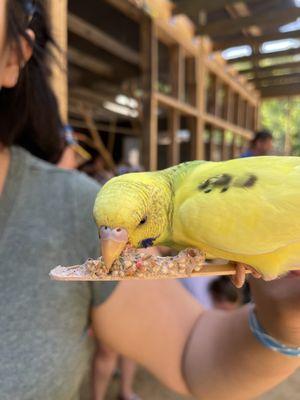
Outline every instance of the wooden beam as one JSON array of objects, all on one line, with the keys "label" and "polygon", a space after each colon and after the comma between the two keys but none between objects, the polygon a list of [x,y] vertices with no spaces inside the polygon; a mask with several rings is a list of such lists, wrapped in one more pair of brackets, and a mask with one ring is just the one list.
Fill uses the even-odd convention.
[{"label": "wooden beam", "polygon": [[[226,6],[225,8],[231,17],[231,18],[236,19],[242,17],[246,17],[252,15],[252,13],[248,5],[242,2],[238,2],[238,3],[231,5]],[[242,34],[247,37],[250,36],[258,36],[262,34],[262,29],[256,26],[250,26],[250,27],[242,29]],[[279,1],[283,1],[281,0],[273,0],[273,3]]]},{"label": "wooden beam", "polygon": [[50,0],[47,4],[51,21],[51,26],[55,40],[61,50],[53,49],[54,55],[51,65],[51,84],[58,101],[61,117],[64,123],[67,123],[68,117],[68,87],[67,58],[66,56],[68,43],[67,32],[67,15],[68,9],[67,4],[67,0],[62,0],[58,1]]},{"label": "wooden beam", "polygon": [[213,46],[215,51],[237,46],[248,45],[252,46],[255,45],[260,45],[265,42],[271,41],[280,40],[291,38],[300,38],[300,30],[290,32],[276,32],[276,33],[257,36],[249,36],[247,37],[243,36],[236,38],[220,40],[214,40]]},{"label": "wooden beam", "polygon": [[120,94],[120,92],[129,96],[130,96],[130,93],[128,89],[120,88],[120,85],[102,79],[103,80],[96,81],[91,84],[91,88],[99,93],[100,92],[104,94],[110,95],[114,95]]},{"label": "wooden beam", "polygon": [[220,20],[215,21],[208,24],[206,26],[200,27],[200,32],[212,36],[217,35],[221,32],[226,32],[226,35],[234,34],[240,31],[245,28],[248,28],[252,26],[261,26],[265,27],[287,23],[293,21],[299,17],[300,17],[300,8],[296,7],[292,7],[285,9],[276,9],[268,13],[256,14],[249,16],[245,17],[241,17],[237,19],[233,20],[232,19]]},{"label": "wooden beam", "polygon": [[105,0],[106,2],[114,7],[133,20],[137,22],[142,18],[143,12],[141,9],[137,7],[132,4],[127,0],[126,1],[122,0]]},{"label": "wooden beam", "polygon": [[96,126],[92,116],[90,113],[83,110],[82,113],[84,119],[86,123],[87,127],[90,132],[95,145],[106,164],[107,166],[113,170],[115,169],[115,164],[113,159],[111,155],[105,146],[99,134]]},{"label": "wooden beam", "polygon": [[227,153],[226,138],[225,133],[226,132],[222,131],[221,149],[221,160],[223,161],[227,159]]},{"label": "wooden beam", "polygon": [[254,90],[250,91],[245,85],[238,81],[238,79],[228,73],[226,66],[220,65],[217,61],[212,58],[208,56],[204,58],[204,61],[208,70],[218,76],[224,83],[228,84],[230,88],[234,91],[238,93],[244,98],[246,99],[254,105],[257,103],[257,96]]},{"label": "wooden beam", "polygon": [[245,108],[246,104],[244,100],[240,97],[239,96],[238,107],[238,126],[245,128]]},{"label": "wooden beam", "polygon": [[226,103],[227,108],[226,109],[226,115],[225,119],[230,123],[233,123],[234,121],[234,94],[230,87],[228,87],[228,95]]},{"label": "wooden beam", "polygon": [[157,18],[159,19],[154,19],[157,31],[158,39],[168,46],[179,44],[185,51],[187,56],[197,56],[198,51],[198,47],[197,43],[194,43],[190,40],[188,40],[183,36],[178,31],[176,26],[171,24],[167,21]]},{"label": "wooden beam", "polygon": [[196,108],[171,97],[158,92],[155,92],[155,97],[158,103],[166,107],[173,108],[177,110],[183,114],[193,116],[198,116],[198,112],[197,108]]},{"label": "wooden beam", "polygon": [[247,139],[251,139],[253,135],[251,131],[244,128],[239,127],[222,119],[212,115],[206,113],[206,114],[203,115],[205,122],[209,124],[218,128],[230,131]]},{"label": "wooden beam", "polygon": [[114,55],[131,64],[138,65],[140,64],[140,57],[139,53],[124,45],[107,34],[95,26],[86,21],[79,17],[69,12],[68,19],[68,27],[69,31],[77,35],[99,47]]},{"label": "wooden beam", "polygon": [[221,97],[223,84],[222,86],[222,80],[217,76],[216,75],[215,86],[213,90],[215,90],[215,98],[214,96],[215,103],[215,107],[214,114],[219,117],[222,118],[222,116]]},{"label": "wooden beam", "polygon": [[[132,136],[139,136],[141,132],[138,130],[127,128],[120,127],[116,126],[115,130],[117,135],[118,134]],[[112,133],[114,132],[114,128],[110,125],[102,124],[104,123],[99,123],[95,121],[95,125],[98,131],[101,131],[101,133]],[[85,122],[81,120],[74,119],[70,118],[70,123],[73,127],[87,129],[87,126]]]},{"label": "wooden beam", "polygon": [[207,56],[207,51],[203,38],[200,43],[198,52],[197,56],[195,60],[196,64],[195,66],[196,70],[196,88],[195,86],[196,107],[198,111],[198,114],[194,120],[193,124],[194,126],[192,138],[192,155],[191,159],[195,159],[202,160],[205,158],[204,151],[204,141],[205,121],[203,117],[206,110],[206,98],[207,94],[206,87],[207,67],[204,61]]},{"label": "wooden beam", "polygon": [[237,138],[238,139],[236,135],[233,135],[232,139],[231,150],[232,154],[232,158],[236,158],[239,157],[240,153],[239,155],[239,150],[237,142]]},{"label": "wooden beam", "polygon": [[114,74],[113,70],[110,65],[104,62],[97,58],[84,53],[77,49],[73,47],[69,46],[68,51],[68,58],[71,63],[82,68],[94,73],[108,78],[113,78]]},{"label": "wooden beam", "polygon": [[258,88],[277,85],[276,86],[289,84],[296,83],[300,82],[300,73],[294,73],[294,74],[278,76],[274,77],[268,79],[264,78],[261,79],[256,82]]},{"label": "wooden beam", "polygon": [[261,53],[255,56],[252,55],[248,56],[241,57],[229,60],[227,61],[231,64],[239,62],[254,62],[255,59],[259,60],[273,58],[279,58],[287,56],[299,55],[300,53],[300,48],[295,48],[297,49],[292,49],[281,51],[270,53]]},{"label": "wooden beam", "polygon": [[177,165],[180,161],[180,144],[178,140],[178,132],[180,128],[180,115],[176,109],[170,109],[168,113],[168,117],[169,127],[168,125],[169,136],[171,139],[171,144],[167,147],[169,147],[169,164],[170,166]]},{"label": "wooden beam", "polygon": [[254,110],[253,106],[248,103],[246,103],[246,129],[253,130],[254,128],[253,120],[254,116],[253,114]]},{"label": "wooden beam", "polygon": [[215,115],[216,95],[216,85],[217,75],[213,73],[210,73],[210,71],[207,71],[207,77],[206,94],[206,106],[205,111],[213,115]]},{"label": "wooden beam", "polygon": [[[259,67],[257,70],[258,76],[265,76],[262,74],[266,73],[267,76],[278,70],[282,70],[287,69],[291,70],[295,68],[298,69],[300,68],[300,62],[288,62],[279,64],[274,64],[267,66],[263,67]],[[243,70],[239,71],[240,74],[248,74],[254,72],[254,68],[249,68],[251,69]]]},{"label": "wooden beam", "polygon": [[183,102],[185,95],[184,97],[185,91],[185,62],[183,48],[179,45],[173,45],[170,49],[171,76],[171,80],[172,92],[173,97]]},{"label": "wooden beam", "polygon": [[189,104],[194,105],[196,106],[197,100],[197,67],[197,58],[195,57],[186,58],[185,68],[186,70],[185,80],[186,80],[185,84],[185,88],[186,92],[185,95],[185,99]]},{"label": "wooden beam", "polygon": [[210,128],[210,132],[209,134],[210,138],[209,145],[210,143],[209,150],[209,160],[212,161],[217,161],[214,156],[215,156],[216,149],[215,136],[214,132],[214,128],[212,125]]},{"label": "wooden beam", "polygon": [[144,16],[141,23],[141,38],[142,60],[142,72],[143,94],[143,123],[142,160],[142,164],[146,170],[150,170],[152,171],[157,169],[158,155],[157,156],[158,140],[158,105],[156,96],[154,95],[155,87],[158,81],[158,43],[154,21],[149,16],[145,15]]},{"label": "wooden beam", "polygon": [[282,97],[299,96],[300,94],[300,82],[296,84],[289,84],[283,85],[273,86],[262,88],[260,89],[261,97],[264,98],[277,98]]},{"label": "wooden beam", "polygon": [[76,99],[70,98],[69,101],[69,114],[78,117],[82,118],[82,111],[83,109],[87,111],[91,114],[92,114],[95,119],[102,119],[108,121],[109,121],[116,117],[116,114],[87,101],[80,101]]},{"label": "wooden beam", "polygon": [[[194,16],[198,14],[200,10],[203,10],[207,12],[215,11],[221,9],[227,5],[234,4],[241,0],[214,0],[210,1],[206,0],[175,0],[176,6],[176,7],[185,13]],[[254,0],[244,0],[244,2],[249,3],[250,3]]]},{"label": "wooden beam", "polygon": [[264,76],[259,76],[253,79],[250,81],[257,85],[263,85],[264,81],[265,83],[269,82],[285,80],[296,78],[299,78],[300,76],[299,72],[297,72],[291,73],[289,70],[288,72],[276,75],[269,75],[271,74]]},{"label": "wooden beam", "polygon": [[69,100],[69,114],[77,117],[82,118],[82,110],[84,109],[89,111],[96,118],[98,118],[110,121],[113,117],[114,119],[116,115],[111,112],[85,100],[84,101],[74,98],[70,97]]},{"label": "wooden beam", "polygon": [[110,154],[113,154],[114,148],[115,147],[116,135],[117,123],[116,119],[112,121],[111,122],[111,128],[112,130],[108,137],[108,141],[107,148]]},{"label": "wooden beam", "polygon": [[108,101],[114,101],[114,96],[104,95],[106,94],[101,94],[101,92],[97,92],[86,87],[81,87],[77,86],[70,89],[70,97],[78,99],[84,101],[86,100],[99,106],[99,107],[103,105],[103,102]]}]

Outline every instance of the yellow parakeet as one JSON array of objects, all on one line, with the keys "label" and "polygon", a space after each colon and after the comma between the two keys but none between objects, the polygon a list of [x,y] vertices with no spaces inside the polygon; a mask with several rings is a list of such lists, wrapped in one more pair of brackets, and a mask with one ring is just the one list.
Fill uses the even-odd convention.
[{"label": "yellow parakeet", "polygon": [[217,258],[222,258],[251,265],[267,279],[275,278],[300,264],[300,157],[254,157],[220,162],[192,161],[162,171],[130,174],[117,177],[106,183],[97,196],[94,208],[94,218],[99,228],[102,241],[102,252],[106,263],[109,267],[128,243],[136,247],[144,247],[152,245],[164,245],[178,248],[195,247]]}]

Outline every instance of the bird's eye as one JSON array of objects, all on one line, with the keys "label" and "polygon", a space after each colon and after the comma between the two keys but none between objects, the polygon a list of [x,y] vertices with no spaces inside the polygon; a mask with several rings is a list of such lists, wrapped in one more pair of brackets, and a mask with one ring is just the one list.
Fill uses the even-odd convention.
[{"label": "bird's eye", "polygon": [[147,217],[145,217],[140,221],[140,225],[144,225],[147,221]]}]

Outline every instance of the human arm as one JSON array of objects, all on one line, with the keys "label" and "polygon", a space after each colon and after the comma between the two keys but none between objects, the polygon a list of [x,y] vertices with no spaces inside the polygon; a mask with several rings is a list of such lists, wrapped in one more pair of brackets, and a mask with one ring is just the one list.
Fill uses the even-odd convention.
[{"label": "human arm", "polygon": [[[300,364],[300,359],[292,359],[265,348],[255,339],[248,327],[248,307],[229,313],[214,311],[204,311],[190,295],[176,281],[162,282],[122,282],[110,297],[102,306],[94,308],[92,313],[94,328],[98,337],[117,351],[134,359],[147,368],[170,388],[185,394],[191,392],[197,398],[214,399],[219,398],[232,400],[237,399],[244,400],[254,398],[279,383],[295,371]],[[264,283],[259,282],[259,287],[255,286],[261,322],[267,320],[267,314],[272,314],[268,308],[264,310],[262,304],[270,303],[270,294]],[[274,336],[280,329],[281,321],[289,314],[290,304],[286,304],[280,321],[275,314],[272,320]],[[294,329],[288,329],[278,338],[285,341]],[[294,341],[300,340],[300,328],[294,335]],[[280,304],[278,297],[271,301]],[[300,289],[299,279],[297,283]]]}]

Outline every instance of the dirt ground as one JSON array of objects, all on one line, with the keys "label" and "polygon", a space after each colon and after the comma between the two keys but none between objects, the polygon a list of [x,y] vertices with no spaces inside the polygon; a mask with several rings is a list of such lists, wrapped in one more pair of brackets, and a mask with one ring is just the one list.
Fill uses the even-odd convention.
[{"label": "dirt ground", "polygon": [[[174,394],[165,388],[160,384],[149,374],[141,368],[138,372],[135,382],[135,390],[142,400],[182,400],[187,398],[185,398]],[[269,393],[256,400],[300,400],[300,370],[285,382]],[[118,380],[115,378],[110,387],[107,400],[116,400],[118,391]],[[222,399],[214,399],[218,400]]]}]

